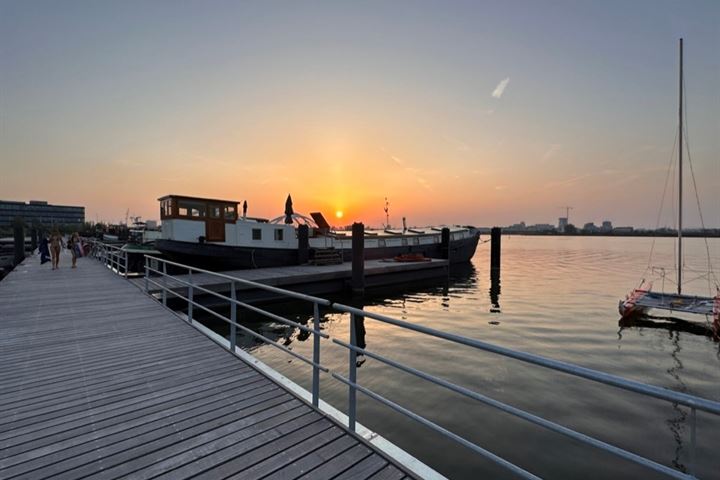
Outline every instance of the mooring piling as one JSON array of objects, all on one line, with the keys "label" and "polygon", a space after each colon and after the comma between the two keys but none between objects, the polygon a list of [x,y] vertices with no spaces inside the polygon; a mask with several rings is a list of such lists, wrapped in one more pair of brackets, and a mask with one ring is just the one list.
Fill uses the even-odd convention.
[{"label": "mooring piling", "polygon": [[14,237],[14,265],[16,266],[24,260],[25,256],[25,247],[24,224],[23,220],[20,218],[16,218],[13,225]]},{"label": "mooring piling", "polygon": [[355,222],[352,226],[352,272],[351,289],[353,294],[361,295],[364,294],[365,285],[364,266],[364,224]]}]

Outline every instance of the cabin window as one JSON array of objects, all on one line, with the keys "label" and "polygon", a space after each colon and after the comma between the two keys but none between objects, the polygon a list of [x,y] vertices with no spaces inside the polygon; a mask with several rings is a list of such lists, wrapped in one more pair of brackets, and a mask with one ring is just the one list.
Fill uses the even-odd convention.
[{"label": "cabin window", "polygon": [[235,220],[236,218],[236,206],[232,206],[228,205],[229,206],[225,206],[224,213],[224,218],[227,220]]},{"label": "cabin window", "polygon": [[384,247],[386,246],[386,242],[385,239],[379,239],[378,242],[378,246],[380,247]]},{"label": "cabin window", "polygon": [[401,241],[401,245],[403,246],[407,246],[408,244],[407,238],[402,238]]},{"label": "cabin window", "polygon": [[419,238],[417,237],[413,237],[412,240],[412,244],[415,245],[419,245]]},{"label": "cabin window", "polygon": [[283,239],[283,229],[275,229],[274,234],[274,239],[277,241],[282,241]]},{"label": "cabin window", "polygon": [[261,229],[252,229],[252,239],[255,240],[261,240],[262,238],[262,233]]},{"label": "cabin window", "polygon": [[221,208],[222,207],[214,205],[210,207],[210,217],[213,218],[217,219],[221,218]]},{"label": "cabin window", "polygon": [[180,216],[189,217],[206,217],[206,207],[204,203],[184,200],[178,200],[178,212]]}]

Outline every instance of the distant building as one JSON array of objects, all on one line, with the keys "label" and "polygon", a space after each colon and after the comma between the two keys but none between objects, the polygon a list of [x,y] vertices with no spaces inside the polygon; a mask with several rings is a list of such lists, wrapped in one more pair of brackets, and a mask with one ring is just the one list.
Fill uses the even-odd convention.
[{"label": "distant building", "polygon": [[593,223],[595,222],[588,222],[590,223],[586,223],[583,227],[583,231],[590,233],[594,233],[599,231],[599,228]]},{"label": "distant building", "polygon": [[608,220],[606,220],[602,222],[602,226],[600,228],[601,231],[604,232],[611,232],[613,229],[612,222]]},{"label": "distant building", "polygon": [[613,233],[618,234],[630,234],[634,232],[634,227],[630,226],[626,226],[628,227],[617,227],[613,228]]},{"label": "distant building", "polygon": [[11,226],[17,217],[22,218],[27,225],[42,224],[47,226],[56,225],[80,225],[84,223],[85,219],[85,207],[79,206],[73,206],[51,205],[44,201],[30,201],[29,203],[14,201],[0,201],[0,227],[6,227]]},{"label": "distant building", "polygon": [[560,233],[564,233],[566,228],[568,224],[568,218],[566,217],[560,217],[558,220],[558,230]]},{"label": "distant building", "polygon": [[520,222],[521,223],[511,225],[507,227],[506,228],[507,231],[512,232],[523,232],[527,229],[526,225],[524,221]]},{"label": "distant building", "polygon": [[550,224],[537,224],[527,228],[539,232],[550,232],[555,230],[554,226]]}]

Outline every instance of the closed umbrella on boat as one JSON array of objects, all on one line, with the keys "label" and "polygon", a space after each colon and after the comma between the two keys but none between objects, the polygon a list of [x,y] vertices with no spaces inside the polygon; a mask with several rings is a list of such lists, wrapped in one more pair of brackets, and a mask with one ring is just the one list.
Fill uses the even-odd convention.
[{"label": "closed umbrella on boat", "polygon": [[285,218],[284,223],[287,224],[292,224],[293,222],[292,217],[294,213],[292,205],[292,200],[290,194],[289,194],[286,200],[285,209]]}]

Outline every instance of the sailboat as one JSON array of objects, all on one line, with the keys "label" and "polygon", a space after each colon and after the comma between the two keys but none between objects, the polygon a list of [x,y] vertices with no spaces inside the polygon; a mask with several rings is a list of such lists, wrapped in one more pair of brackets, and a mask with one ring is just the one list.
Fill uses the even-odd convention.
[{"label": "sailboat", "polygon": [[716,338],[720,339],[720,287],[716,282],[715,286],[717,294],[713,297],[706,297],[683,294],[682,219],[683,212],[682,199],[683,133],[683,40],[680,38],[679,45],[680,63],[679,86],[679,99],[678,172],[678,199],[677,260],[677,293],[669,293],[652,291],[652,283],[643,280],[640,285],[627,295],[625,299],[619,302],[619,311],[624,319],[633,316],[646,314],[650,309],[654,309],[700,315],[704,315],[706,319],[712,318],[712,329]]}]

